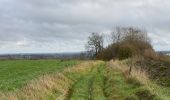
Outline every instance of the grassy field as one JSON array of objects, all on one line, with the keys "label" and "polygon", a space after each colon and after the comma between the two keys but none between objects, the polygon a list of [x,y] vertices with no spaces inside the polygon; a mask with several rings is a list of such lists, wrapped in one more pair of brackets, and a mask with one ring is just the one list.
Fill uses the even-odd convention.
[{"label": "grassy field", "polygon": [[[11,68],[12,70],[16,70],[17,73],[22,73],[22,76],[19,75],[11,71],[11,80],[20,80],[12,82],[18,85],[9,84],[3,85],[1,86],[11,88],[17,91],[1,92],[0,95],[0,100],[58,100],[168,100],[170,96],[169,93],[169,89],[165,89],[161,88],[150,81],[144,73],[140,72],[139,74],[135,69],[130,76],[126,73],[127,67],[119,61],[112,62],[96,61],[81,61],[81,63],[77,61],[69,61],[41,60],[37,61],[1,61],[7,72]],[[10,73],[5,72],[1,70],[1,75],[8,74]],[[7,80],[7,76],[1,79],[1,81]],[[1,90],[10,90],[12,89],[1,88]],[[14,66],[16,67],[9,67],[9,65]],[[25,80],[21,80],[23,76]],[[5,62],[10,62],[6,64]],[[69,67],[71,65],[75,66]],[[33,78],[34,80],[30,82]]]},{"label": "grassy field", "polygon": [[45,74],[56,72],[62,71],[65,68],[69,66],[75,65],[78,62],[74,61],[69,61],[51,60],[14,60],[8,61],[9,60],[5,61],[0,61],[0,90],[3,91],[8,91],[15,90],[22,87],[22,86],[26,84],[31,80],[37,78],[42,75]]}]

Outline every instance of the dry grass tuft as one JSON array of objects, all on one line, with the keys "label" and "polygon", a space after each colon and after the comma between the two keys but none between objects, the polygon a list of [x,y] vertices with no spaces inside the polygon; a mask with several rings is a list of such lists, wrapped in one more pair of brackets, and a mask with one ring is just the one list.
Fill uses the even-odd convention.
[{"label": "dry grass tuft", "polygon": [[125,62],[127,61],[121,61],[115,60],[117,61],[110,61],[110,66],[111,66],[116,70],[120,70],[122,72],[126,79],[131,80],[129,79],[133,79],[139,82],[143,85],[145,85],[143,86],[151,92],[151,93],[156,95],[163,100],[169,100],[170,95],[169,94],[170,92],[168,92],[168,89],[164,88],[160,86],[159,86],[149,79],[149,76],[145,70],[142,70],[140,69],[136,66],[131,65],[132,67],[131,73],[129,75],[129,67],[126,66],[128,66]]},{"label": "dry grass tuft", "polygon": [[113,65],[114,63],[114,67],[115,67],[123,72],[124,76],[127,78],[134,78],[138,80],[138,81],[144,85],[147,85],[150,80],[149,81],[149,77],[147,73],[146,72],[146,71],[138,69],[137,68],[136,66],[132,66],[132,69],[130,73],[129,70],[131,68],[127,67],[127,66],[124,62],[116,60],[116,61],[113,62],[112,60]]}]

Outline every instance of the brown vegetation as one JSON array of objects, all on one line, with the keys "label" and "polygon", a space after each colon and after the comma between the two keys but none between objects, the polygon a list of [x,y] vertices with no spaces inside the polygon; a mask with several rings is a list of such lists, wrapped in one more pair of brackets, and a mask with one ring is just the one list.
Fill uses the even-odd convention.
[{"label": "brown vegetation", "polygon": [[145,70],[150,76],[150,78],[157,82],[159,84],[163,86],[170,87],[170,61],[168,56],[166,56],[160,55],[162,56],[156,55],[157,56],[153,55],[150,55],[152,56],[142,57],[138,58],[136,57],[132,59],[134,65],[138,66],[141,70]]},{"label": "brown vegetation", "polygon": [[[160,98],[157,100],[169,100],[170,95],[169,94],[169,90],[168,92],[169,88],[167,87],[162,87],[156,84],[150,80],[150,77],[145,70],[141,70],[139,66],[135,65],[132,66],[133,68],[130,75],[128,72],[129,72],[129,68],[126,66],[129,66],[127,62],[129,62],[128,60],[120,61],[116,60],[114,61],[110,61],[110,66],[114,67],[114,68],[119,70],[121,71],[128,82],[138,85],[142,85],[148,90],[142,90],[136,93],[136,95],[140,96],[141,98],[140,100],[154,100],[149,98],[151,98],[155,96],[151,94],[154,94],[156,95]],[[146,98],[144,99],[144,97],[148,97]],[[127,100],[129,100],[128,97]]]},{"label": "brown vegetation", "polygon": [[117,59],[117,58],[121,60],[124,59],[134,56],[138,55],[139,56],[144,56],[145,53],[149,51],[151,52],[148,52],[152,54],[156,54],[155,53],[150,42],[150,40],[148,36],[147,37],[147,32],[144,31],[137,28],[128,27],[124,28],[118,28],[114,31],[116,32],[112,32],[112,41],[110,45],[109,45],[100,52],[96,57],[96,58],[106,60]]}]

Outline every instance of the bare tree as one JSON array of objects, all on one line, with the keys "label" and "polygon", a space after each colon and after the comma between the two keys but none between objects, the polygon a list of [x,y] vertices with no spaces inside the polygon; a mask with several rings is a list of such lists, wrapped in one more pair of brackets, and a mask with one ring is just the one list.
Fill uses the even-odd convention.
[{"label": "bare tree", "polygon": [[129,27],[116,27],[114,31],[111,33],[111,37],[112,43],[118,43],[124,41],[134,41],[132,42],[136,41],[140,41],[148,43],[150,43],[150,39],[149,39],[146,31],[138,29],[139,28]]},{"label": "bare tree", "polygon": [[104,39],[103,41],[103,35],[101,35],[98,33],[92,33],[91,36],[88,37],[88,41],[86,47],[87,50],[90,51],[94,52],[95,56],[100,52],[102,51],[103,47],[103,43]]},{"label": "bare tree", "polygon": [[134,41],[132,42],[136,41],[139,41],[147,43],[150,43],[150,40],[148,36],[146,31],[138,29],[139,28],[127,27],[129,28],[125,28],[124,32],[126,33],[124,39],[124,40],[129,41]]},{"label": "bare tree", "polygon": [[121,42],[122,39],[124,34],[124,29],[120,27],[116,27],[114,31],[111,32],[111,39],[112,43],[116,43]]}]

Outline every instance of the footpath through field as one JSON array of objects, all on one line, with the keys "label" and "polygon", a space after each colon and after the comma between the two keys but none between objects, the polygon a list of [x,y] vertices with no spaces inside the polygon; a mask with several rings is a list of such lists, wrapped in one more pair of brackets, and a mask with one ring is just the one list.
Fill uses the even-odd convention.
[{"label": "footpath through field", "polygon": [[59,73],[52,75],[46,75],[26,86],[22,89],[18,91],[11,93],[0,93],[0,100],[2,99],[7,100],[158,100],[155,95],[153,95],[141,84],[136,80],[132,78],[126,78],[126,76],[121,72],[119,68],[115,67],[118,66],[112,62],[96,61],[86,61],[82,63],[71,68],[67,68],[63,71]]},{"label": "footpath through field", "polygon": [[90,71],[86,72],[86,74],[81,76],[72,86],[70,90],[67,95],[67,99],[66,97],[65,100],[169,100],[167,99],[161,99],[150,91],[148,88],[146,88],[145,84],[143,84],[138,80],[130,75],[128,75],[127,71],[128,67],[126,65],[126,68],[122,70],[120,67],[123,66],[119,63],[111,61],[109,62],[97,61],[95,65],[91,66],[91,67]]}]

